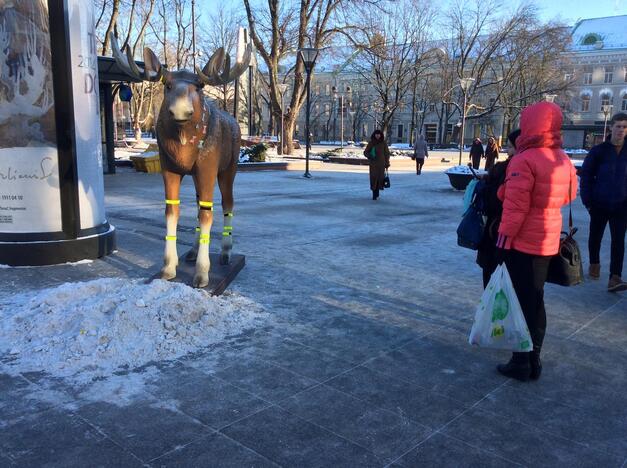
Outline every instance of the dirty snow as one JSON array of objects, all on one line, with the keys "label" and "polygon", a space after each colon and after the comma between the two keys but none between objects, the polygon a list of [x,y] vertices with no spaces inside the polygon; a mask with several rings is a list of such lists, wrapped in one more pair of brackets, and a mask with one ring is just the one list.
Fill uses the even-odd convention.
[{"label": "dirty snow", "polygon": [[176,358],[221,340],[225,337],[255,326],[255,322],[265,315],[257,304],[247,298],[234,294],[214,298],[203,290],[194,289],[186,285],[158,280],[148,284],[135,280],[117,278],[96,280],[82,283],[66,283],[58,287],[32,292],[18,294],[0,301],[0,355],[9,356],[4,365],[4,371],[14,374],[32,371],[45,371],[53,376],[64,377],[77,384],[92,382],[96,378],[109,377],[120,368],[132,369],[150,362]]},{"label": "dirty snow", "polygon": [[[465,165],[460,165],[449,168],[445,172],[445,173],[450,174],[459,174],[469,175],[473,174],[469,166]],[[487,173],[485,170],[477,169],[479,170],[474,170],[475,173],[479,175],[483,175]]]}]

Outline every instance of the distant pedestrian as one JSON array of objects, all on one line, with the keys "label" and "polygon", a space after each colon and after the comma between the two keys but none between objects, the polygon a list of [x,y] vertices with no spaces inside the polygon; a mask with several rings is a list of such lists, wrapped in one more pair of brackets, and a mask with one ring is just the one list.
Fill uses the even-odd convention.
[{"label": "distant pedestrian", "polygon": [[472,165],[475,170],[479,169],[481,160],[484,156],[484,149],[481,141],[479,138],[475,138],[472,145],[470,151],[469,158],[472,162]]},{"label": "distant pedestrian", "polygon": [[539,378],[542,370],[540,355],[546,329],[546,314],[544,302],[544,287],[551,258],[558,253],[562,228],[561,208],[577,195],[577,177],[575,169],[569,158],[562,149],[561,127],[563,119],[561,109],[555,103],[541,102],[523,109],[520,119],[521,133],[516,142],[517,153],[508,164],[505,182],[498,191],[498,196],[503,202],[503,212],[499,228],[498,247],[504,249],[503,256],[533,342],[533,350],[528,353],[515,352],[508,363],[496,367],[502,375],[524,381]]},{"label": "distant pedestrian", "polygon": [[417,175],[420,175],[423,166],[426,158],[428,157],[428,145],[422,134],[419,134],[414,147],[414,156],[416,163],[416,171]]},{"label": "distant pedestrian", "polygon": [[483,284],[485,289],[499,262],[498,253],[496,245],[503,208],[502,202],[497,195],[498,190],[505,181],[507,168],[511,159],[516,153],[516,141],[521,131],[518,129],[511,132],[507,137],[508,143],[508,159],[495,165],[489,170],[487,175],[483,179],[485,184],[482,191],[483,209],[483,213],[486,217],[485,228],[477,253],[477,264],[482,268],[483,274]]},{"label": "distant pedestrian", "polygon": [[592,148],[585,159],[581,171],[581,198],[590,215],[589,246],[589,275],[594,279],[600,278],[600,249],[606,225],[609,223],[611,239],[611,254],[608,291],[613,292],[627,290],[627,282],[622,280],[622,274],[627,226],[627,146],[625,142],[627,138],[627,113],[617,113],[612,118],[610,124],[611,133],[606,141]]},{"label": "distant pedestrian", "polygon": [[377,201],[381,190],[384,190],[385,171],[390,165],[390,152],[386,142],[382,131],[378,129],[373,132],[363,154],[369,159],[369,165],[370,187],[372,191],[372,199]]},{"label": "distant pedestrian", "polygon": [[485,166],[485,170],[488,171],[493,167],[497,159],[498,159],[499,149],[498,145],[493,137],[489,137],[485,151],[485,157],[486,161]]}]

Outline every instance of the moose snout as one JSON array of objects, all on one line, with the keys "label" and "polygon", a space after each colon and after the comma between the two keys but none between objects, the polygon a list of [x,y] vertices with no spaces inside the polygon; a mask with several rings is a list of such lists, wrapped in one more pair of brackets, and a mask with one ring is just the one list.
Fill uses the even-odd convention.
[{"label": "moose snout", "polygon": [[173,104],[168,107],[169,114],[172,119],[177,122],[185,122],[191,119],[194,112],[192,104],[186,99],[177,99]]}]

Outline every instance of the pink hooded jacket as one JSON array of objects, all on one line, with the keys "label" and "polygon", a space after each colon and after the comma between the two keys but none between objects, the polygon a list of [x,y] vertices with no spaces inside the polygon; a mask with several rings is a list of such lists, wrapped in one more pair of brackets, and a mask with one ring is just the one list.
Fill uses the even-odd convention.
[{"label": "pink hooded jacket", "polygon": [[560,109],[555,103],[541,102],[527,107],[522,111],[520,123],[521,133],[516,142],[518,152],[512,159],[508,167],[505,182],[498,191],[498,196],[503,202],[503,212],[499,230],[498,246],[534,255],[547,256],[554,255],[558,252],[562,227],[561,207],[569,202],[569,186],[572,200],[577,196],[577,181],[576,170],[567,155],[561,148],[562,141],[561,136],[562,114]]}]

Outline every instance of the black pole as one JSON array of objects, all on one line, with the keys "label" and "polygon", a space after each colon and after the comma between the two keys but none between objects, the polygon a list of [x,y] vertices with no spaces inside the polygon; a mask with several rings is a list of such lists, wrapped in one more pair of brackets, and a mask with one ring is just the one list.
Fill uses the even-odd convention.
[{"label": "black pole", "polygon": [[106,156],[106,169],[105,173],[110,174],[115,174],[116,170],[115,166],[114,145],[114,133],[113,110],[113,92],[111,83],[105,83],[100,86],[100,93],[103,98],[104,125]]},{"label": "black pole", "polygon": [[309,171],[309,159],[310,137],[309,125],[310,117],[310,76],[311,72],[309,69],[307,72],[307,87],[306,110],[306,161],[306,165],[305,172],[303,176],[306,178],[310,178],[312,177]]}]

